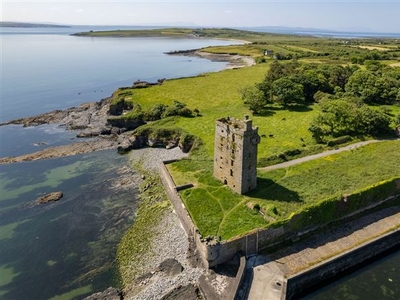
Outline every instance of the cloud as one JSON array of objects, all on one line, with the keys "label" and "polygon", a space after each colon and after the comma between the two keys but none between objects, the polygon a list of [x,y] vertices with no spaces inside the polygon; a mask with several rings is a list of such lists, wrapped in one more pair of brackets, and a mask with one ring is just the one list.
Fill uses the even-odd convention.
[{"label": "cloud", "polygon": [[233,11],[227,10],[225,11],[224,12],[224,13],[229,14],[233,13],[231,12]]},{"label": "cloud", "polygon": [[83,13],[84,10],[82,9],[78,9],[77,8],[76,13]]}]

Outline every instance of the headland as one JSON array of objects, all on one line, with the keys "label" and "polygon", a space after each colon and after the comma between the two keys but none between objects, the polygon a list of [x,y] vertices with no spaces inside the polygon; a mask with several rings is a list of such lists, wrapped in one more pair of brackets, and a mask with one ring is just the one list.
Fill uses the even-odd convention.
[{"label": "headland", "polygon": [[[389,104],[382,112],[383,128],[368,127],[368,132],[353,132],[366,124],[361,123],[347,133],[344,128],[348,123],[335,120],[336,124],[314,123],[315,117],[332,108],[327,105],[320,110],[320,104],[331,97],[342,97],[345,90],[356,93],[347,82],[335,81],[333,73],[347,74],[347,80],[358,71],[354,64],[366,63],[372,76],[380,76],[378,70],[393,74],[390,66],[395,65],[395,42],[387,41],[385,55],[373,52],[379,63],[369,63],[367,57],[373,50],[363,47],[381,42],[373,40],[365,41],[354,40],[349,43],[305,37],[286,37],[260,34],[225,30],[221,36],[229,38],[247,38],[253,43],[240,46],[207,48],[208,57],[233,57],[244,54],[255,60],[258,64],[250,68],[228,70],[215,74],[204,74],[191,78],[168,80],[152,84],[137,83],[130,87],[119,89],[109,98],[65,111],[57,111],[36,117],[12,121],[5,124],[23,124],[27,126],[50,123],[59,123],[69,130],[80,130],[79,137],[97,140],[72,145],[58,152],[54,149],[23,157],[3,159],[5,163],[68,155],[107,148],[116,148],[123,153],[135,148],[150,145],[177,149],[176,146],[191,154],[192,159],[187,161],[191,166],[176,167],[186,175],[172,174],[174,186],[189,178],[195,178],[194,187],[211,186],[205,191],[220,203],[203,220],[214,222],[217,229],[204,227],[187,203],[183,192],[183,202],[175,206],[175,210],[182,209],[194,225],[186,231],[189,236],[195,234],[197,228],[205,240],[218,248],[237,238],[247,241],[245,255],[260,254],[258,235],[263,226],[269,225],[269,233],[281,230],[285,225],[310,229],[315,223],[309,220],[315,217],[319,230],[329,229],[341,218],[332,218],[330,206],[334,201],[327,201],[317,190],[335,194],[341,209],[348,209],[346,193],[358,205],[361,201],[354,195],[363,192],[376,183],[386,181],[399,175],[395,149],[398,141],[392,140],[381,144],[380,153],[387,153],[388,159],[380,162],[370,158],[375,146],[366,147],[342,156],[353,156],[349,161],[337,156],[329,156],[310,165],[268,173],[259,172],[262,189],[251,195],[251,202],[229,194],[227,198],[232,202],[219,202],[217,195],[225,189],[209,179],[209,163],[213,146],[211,134],[215,120],[229,113],[238,117],[251,113],[260,129],[261,145],[259,167],[316,153],[362,140],[387,137],[395,139],[393,122],[399,110],[392,98],[383,99]],[[140,259],[149,255],[152,251],[160,253],[165,262],[156,259],[151,263],[143,263],[140,272],[124,272],[133,267],[129,262],[134,252],[129,246],[135,239],[122,242],[119,260],[129,261],[127,265],[121,267],[125,282],[125,298],[143,299],[151,295],[160,299],[178,293],[180,288],[196,298],[201,293],[208,295],[208,299],[223,297],[225,291],[239,286],[246,270],[243,266],[243,259],[232,259],[233,264],[228,269],[207,271],[193,239],[188,241],[168,203],[160,190],[153,194],[154,189],[161,187],[153,176],[141,190],[148,202],[142,204],[153,210],[142,212],[142,219],[152,216],[153,226],[143,220],[143,227],[152,227]],[[306,266],[328,259],[361,244],[360,240],[348,248],[335,248],[337,252],[325,250],[324,256],[317,252],[298,266],[291,266],[291,254],[304,253],[296,248],[311,235],[318,235],[321,231],[307,230],[299,235],[287,235],[281,245],[272,240],[271,245],[280,249],[266,252],[270,260],[287,264],[282,274],[285,280],[295,280],[300,272],[306,272]],[[280,77],[283,73],[304,74],[312,69],[318,70],[319,79],[324,92],[304,95],[278,93],[280,84],[289,84],[289,90],[300,91],[299,83],[289,83]],[[242,208],[249,221],[218,232],[227,222],[216,223],[213,212],[239,221],[243,215],[231,214],[236,206]],[[384,208],[377,213],[371,211],[370,224],[374,227],[391,213],[398,221],[398,201],[388,208]],[[351,113],[359,113],[360,106],[369,114],[376,116],[360,104],[351,105],[346,101],[338,103],[346,106]],[[397,228],[398,224],[386,222],[392,227],[373,232],[369,241]],[[132,36],[124,32],[83,34],[90,36]],[[354,230],[360,223],[362,228],[369,226],[359,215],[354,215]],[[218,36],[214,30],[206,31],[201,30],[195,38]],[[348,179],[349,174],[340,173],[344,165],[358,174]],[[366,159],[376,168],[372,171],[358,162]],[[283,288],[285,282],[273,280],[274,284]],[[368,201],[389,199],[387,197],[372,197]],[[306,177],[312,173],[320,174],[317,179]],[[319,247],[330,242],[319,238]],[[325,178],[327,170],[333,170],[333,176]],[[200,52],[195,51],[190,55],[203,55],[204,49]],[[182,36],[186,37],[192,33],[182,30]],[[289,177],[294,173],[299,173],[301,178]],[[285,242],[292,243],[294,247],[284,247]],[[272,98],[262,100],[261,93]],[[239,253],[236,247],[228,255]],[[286,182],[287,178],[292,179],[292,186]],[[322,43],[317,46],[312,44],[317,40]],[[199,292],[198,287],[210,287]],[[134,228],[126,236],[139,230]],[[257,89],[246,89],[254,84]],[[313,183],[317,182],[321,186],[313,187]],[[171,193],[178,194],[173,186]],[[265,195],[275,195],[273,200]],[[342,54],[345,46],[348,54]],[[339,177],[345,178],[345,182],[339,181]],[[250,232],[252,237],[243,237]],[[361,99],[367,103],[372,99]],[[67,149],[76,146],[78,150]],[[346,67],[337,66],[342,62]],[[381,129],[387,130],[382,136]],[[352,115],[346,115],[345,121]],[[357,52],[360,56],[352,57]]]}]

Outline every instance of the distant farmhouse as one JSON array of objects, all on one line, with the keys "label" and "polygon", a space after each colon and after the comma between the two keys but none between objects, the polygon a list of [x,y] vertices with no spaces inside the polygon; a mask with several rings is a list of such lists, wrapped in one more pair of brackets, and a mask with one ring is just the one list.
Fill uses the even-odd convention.
[{"label": "distant farmhouse", "polygon": [[237,193],[242,194],[249,192],[257,187],[257,150],[260,139],[258,132],[258,127],[253,127],[252,122],[246,115],[244,121],[229,117],[220,119],[216,121],[215,143],[214,154],[214,176],[219,180],[228,186]]},{"label": "distant farmhouse", "polygon": [[273,56],[274,55],[274,51],[272,50],[268,50],[268,49],[264,51],[264,56]]}]

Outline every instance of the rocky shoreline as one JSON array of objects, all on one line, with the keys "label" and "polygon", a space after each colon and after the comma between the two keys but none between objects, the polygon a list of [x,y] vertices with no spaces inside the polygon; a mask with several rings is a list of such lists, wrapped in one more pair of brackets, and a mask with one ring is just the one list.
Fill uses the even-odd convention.
[{"label": "rocky shoreline", "polygon": [[167,52],[166,54],[171,55],[178,55],[183,56],[198,57],[208,59],[215,62],[228,62],[226,69],[232,69],[246,67],[251,66],[256,64],[255,60],[251,57],[247,56],[236,55],[224,54],[211,53],[203,51],[196,49],[191,50],[187,50]]},{"label": "rocky shoreline", "polygon": [[[119,124],[118,118],[114,117],[122,114],[125,109],[129,110],[133,107],[125,107],[126,103],[111,104],[113,97],[111,96],[96,102],[92,102],[84,103],[77,107],[73,107],[63,110],[56,110],[30,117],[22,118],[0,123],[0,126],[13,125],[21,125],[25,127],[42,125],[47,124],[57,124],[61,127],[71,131],[77,131],[76,137],[86,140],[76,142],[66,145],[46,148],[40,151],[15,157],[6,157],[0,158],[0,164],[6,164],[82,154],[102,150],[116,149],[121,153],[135,149],[163,144],[170,148],[178,145],[178,141],[150,141],[145,137],[132,135],[131,131],[145,123],[130,124],[127,128],[126,124]],[[205,58],[214,61],[218,61],[229,62],[227,69],[237,68],[254,65],[255,61],[251,57],[247,57],[236,55],[207,53],[197,50],[169,52],[170,55],[180,55]],[[126,88],[146,88],[155,85],[161,85],[167,79],[163,78],[154,83],[143,81],[135,81],[132,86]],[[182,149],[186,145],[179,145]]]},{"label": "rocky shoreline", "polygon": [[[95,151],[115,149],[122,153],[135,149],[139,149],[152,144],[159,145],[156,141],[150,141],[144,136],[134,136],[131,131],[142,124],[132,124],[132,128],[125,128],[121,126],[117,126],[110,121],[114,116],[110,113],[114,108],[111,103],[113,97],[109,97],[97,102],[85,103],[77,107],[73,107],[65,110],[57,110],[35,116],[12,120],[1,124],[0,126],[10,125],[37,126],[47,124],[57,124],[66,130],[72,131],[76,132],[76,137],[82,140],[70,144],[46,148],[36,152],[24,155],[0,158],[0,164],[6,164],[52,158],[76,155]],[[178,145],[177,140],[174,145]],[[143,87],[143,81],[140,86]]]},{"label": "rocky shoreline", "polygon": [[[131,158],[142,164],[144,168],[157,171],[161,161],[180,158],[188,155],[177,147],[170,149],[143,148],[151,144],[158,145],[157,141],[150,141],[145,137],[132,135],[132,129],[114,126],[109,121],[114,109],[111,96],[98,102],[84,103],[77,107],[40,114],[36,116],[13,120],[0,124],[0,126],[13,125],[21,125],[25,127],[49,124],[57,124],[62,128],[76,132],[78,138],[83,138],[83,141],[74,141],[67,145],[51,147],[29,154],[13,157],[6,157],[0,158],[0,164],[5,164],[76,155],[96,151],[113,149],[123,152],[133,149],[140,149],[133,152]],[[102,293],[97,293],[87,299],[198,299],[200,294],[198,286],[201,278],[205,278],[207,271],[197,266],[196,260],[191,246],[178,218],[172,209],[168,209],[155,228],[157,234],[152,243],[152,250],[155,255],[150,255],[143,263],[144,274],[122,292],[115,289],[109,289]],[[184,55],[197,56],[217,61],[229,61],[228,69],[254,65],[254,59],[237,56],[204,53],[196,50],[195,52]],[[213,273],[210,278],[216,290],[223,291],[230,277]],[[156,84],[162,84],[165,78],[155,83],[135,82],[132,88],[143,88]],[[178,142],[174,141],[173,146],[178,146]]]}]

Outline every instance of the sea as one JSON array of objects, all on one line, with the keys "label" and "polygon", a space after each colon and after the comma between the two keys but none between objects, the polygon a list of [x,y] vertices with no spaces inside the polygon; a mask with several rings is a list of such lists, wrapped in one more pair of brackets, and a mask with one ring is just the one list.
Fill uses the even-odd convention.
[{"label": "sea", "polygon": [[[115,189],[117,176],[131,172],[126,168],[130,163],[129,156],[118,155],[113,149],[87,154],[0,166],[0,299],[80,299],[91,294],[119,284],[115,260],[116,247],[123,233],[134,223],[138,194],[137,184],[125,189]],[[138,79],[152,82],[162,78],[178,78],[219,71],[226,67],[226,63],[193,57],[166,55],[169,51],[194,49],[214,45],[228,45],[239,42],[205,39],[177,38],[103,38],[77,37],[69,35],[80,31],[121,29],[119,27],[86,27],[75,26],[67,28],[0,28],[1,70],[1,84],[0,123],[49,111],[77,106],[85,102],[98,101],[109,96],[119,87],[130,86]],[[395,252],[308,295],[305,299],[400,299],[400,252]],[[22,155],[53,146],[68,144],[76,141],[75,133],[67,131],[57,125],[46,125],[25,128],[17,125],[0,126],[0,157]],[[37,204],[36,198],[53,191],[63,191],[63,197],[60,201],[49,204]],[[132,177],[139,176],[133,172]]]}]

